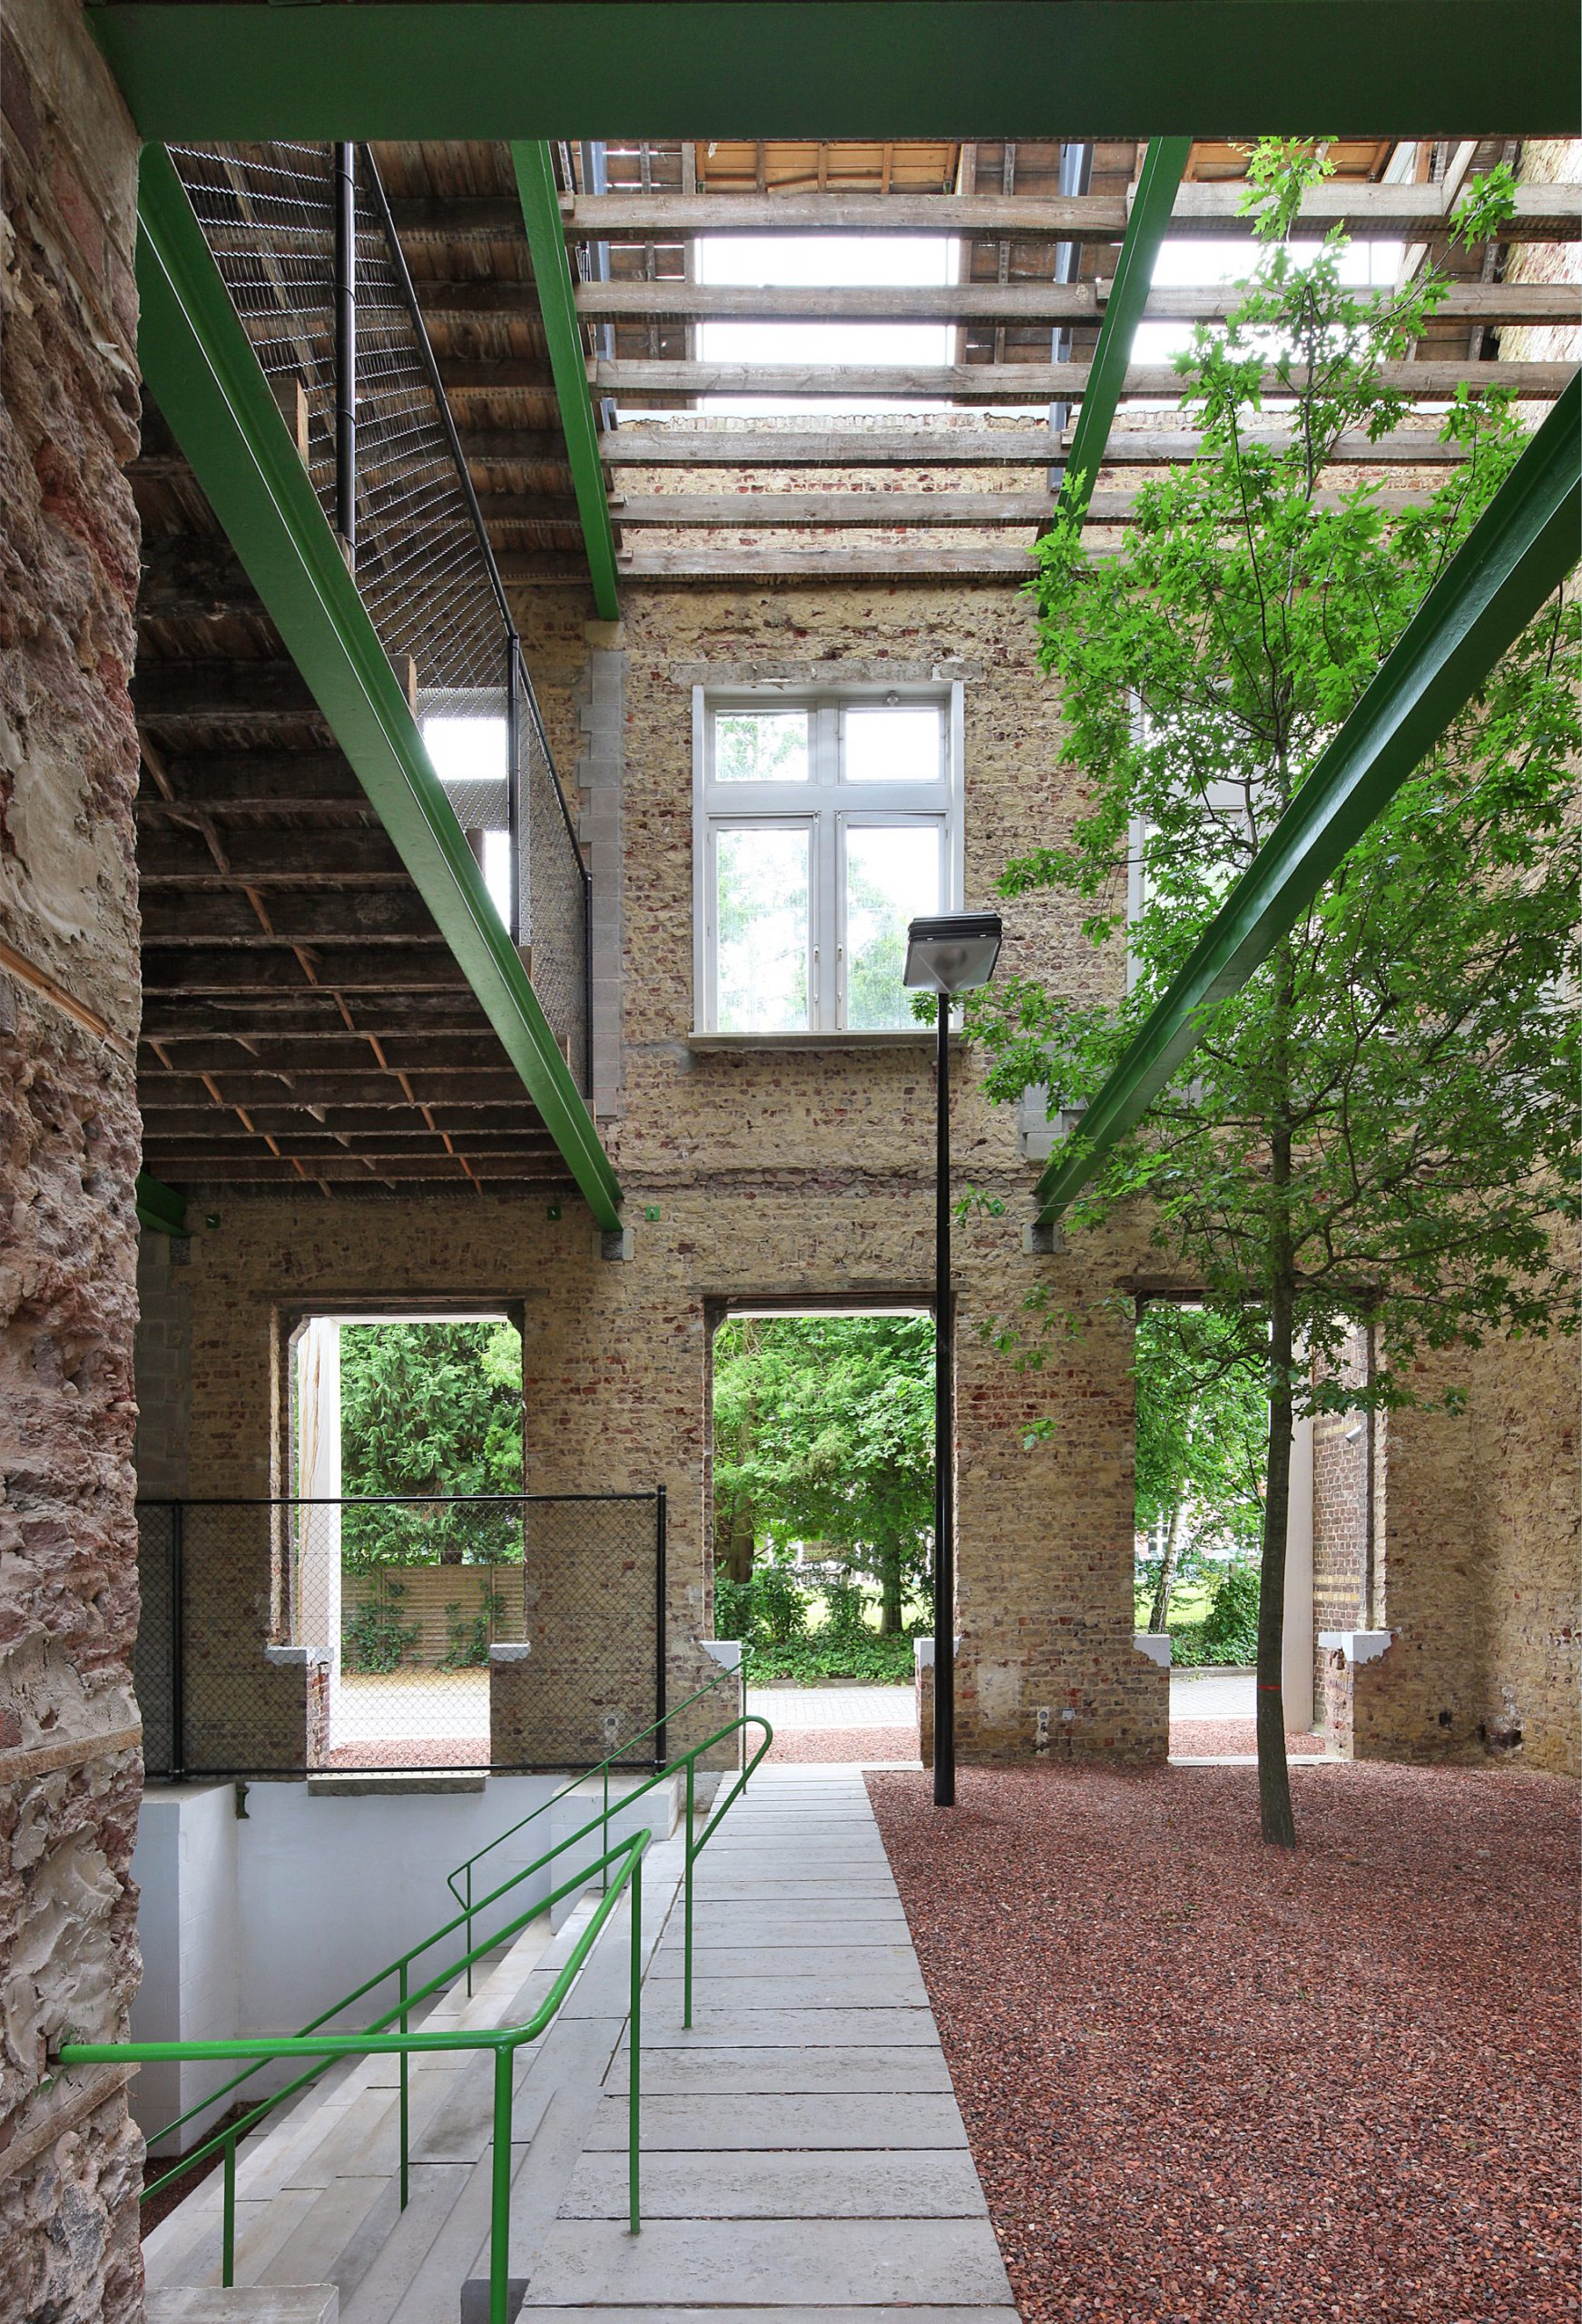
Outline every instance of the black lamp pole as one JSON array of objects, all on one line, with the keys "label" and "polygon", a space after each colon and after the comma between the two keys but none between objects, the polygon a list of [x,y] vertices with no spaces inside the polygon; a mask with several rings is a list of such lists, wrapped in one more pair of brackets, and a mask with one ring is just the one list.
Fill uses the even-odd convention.
[{"label": "black lamp pole", "polygon": [[949,1034],[951,1001],[959,993],[978,990],[992,979],[1001,940],[1000,918],[992,912],[958,912],[915,918],[909,926],[903,987],[933,993],[937,1000],[937,1078],[935,1259],[936,1371],[935,1374],[934,1664],[933,1800],[937,1807],[955,1805],[954,1506],[953,1318],[950,1256]]},{"label": "black lamp pole", "polygon": [[953,1325],[950,1275],[949,995],[938,996],[937,1034],[935,1491],[934,1526],[934,1698],[933,1795],[937,1807],[955,1805]]}]

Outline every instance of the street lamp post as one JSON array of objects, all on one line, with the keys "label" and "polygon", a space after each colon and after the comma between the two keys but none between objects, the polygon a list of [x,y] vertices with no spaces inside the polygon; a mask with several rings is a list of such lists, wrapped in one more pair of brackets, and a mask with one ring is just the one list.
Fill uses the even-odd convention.
[{"label": "street lamp post", "polygon": [[948,1043],[951,1002],[958,995],[987,985],[994,972],[1001,939],[1001,921],[995,913],[959,912],[916,919],[909,925],[904,983],[938,996],[937,1024],[936,1220],[935,1234],[936,1295],[934,1597],[935,1611],[933,1795],[937,1807],[955,1805],[953,1317],[950,1274],[950,1172]]}]

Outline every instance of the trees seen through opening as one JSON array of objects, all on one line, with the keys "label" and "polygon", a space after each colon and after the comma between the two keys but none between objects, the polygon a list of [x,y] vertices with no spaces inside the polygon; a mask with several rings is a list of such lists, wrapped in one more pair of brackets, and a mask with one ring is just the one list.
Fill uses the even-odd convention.
[{"label": "trees seen through opening", "polygon": [[1155,1302],[1146,1305],[1138,1320],[1134,1363],[1135,1391],[1135,1506],[1139,1544],[1136,1617],[1138,1629],[1171,1635],[1174,1664],[1250,1662],[1255,1659],[1259,1551],[1263,1524],[1268,1422],[1266,1384],[1261,1367],[1247,1363],[1243,1336],[1210,1310]]},{"label": "trees seen through opening", "polygon": [[899,1679],[911,1677],[911,1635],[931,1630],[929,1574],[932,1546],[934,1330],[929,1316],[860,1315],[738,1317],[722,1324],[714,1343],[715,1631],[752,1640],[760,1674]]}]

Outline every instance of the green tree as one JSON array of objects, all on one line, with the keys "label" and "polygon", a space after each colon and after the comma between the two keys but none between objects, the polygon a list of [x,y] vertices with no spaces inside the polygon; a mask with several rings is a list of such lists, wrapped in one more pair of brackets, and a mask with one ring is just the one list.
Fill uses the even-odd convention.
[{"label": "green tree", "polygon": [[928,1317],[806,1316],[728,1322],[715,1339],[714,1472],[716,1520],[739,1544],[744,1521],[768,1548],[819,1541],[879,1582],[881,1631],[899,1631],[907,1591],[925,1585],[932,1521],[933,1325]]},{"label": "green tree", "polygon": [[1135,1391],[1135,1510],[1139,1530],[1161,1535],[1161,1554],[1153,1572],[1149,1630],[1166,1630],[1172,1588],[1206,1548],[1233,1555],[1261,1540],[1268,1419],[1264,1368],[1253,1319],[1156,1302],[1146,1305],[1138,1322],[1134,1355]]},{"label": "green tree", "polygon": [[[1575,1288],[1553,1228],[1578,1207],[1577,918],[1578,853],[1568,763],[1577,747],[1578,611],[1557,597],[1529,627],[1248,986],[1205,1011],[1201,1043],[1139,1130],[1111,1153],[1070,1216],[1076,1229],[1140,1198],[1172,1268],[1231,1329],[1260,1311],[1269,1419],[1258,1648],[1259,1790],[1264,1838],[1294,1842],[1279,1689],[1291,1423],[1299,1410],[1402,1404],[1430,1394],[1423,1351],[1473,1351],[1488,1336],[1575,1328]],[[1085,899],[1096,943],[1125,932],[1128,871],[1140,856],[1144,902],[1128,931],[1135,980],[1119,1006],[1086,1007],[1024,981],[991,990],[973,1011],[1001,1097],[1046,1082],[1075,1104],[1095,1093],[1518,456],[1524,437],[1504,398],[1458,396],[1440,429],[1463,455],[1445,481],[1392,509],[1372,480],[1329,489],[1328,458],[1342,431],[1385,432],[1405,408],[1381,367],[1407,350],[1443,293],[1430,275],[1381,297],[1345,287],[1340,233],[1305,261],[1284,241],[1302,182],[1326,167],[1322,150],[1273,140],[1254,153],[1252,194],[1264,251],[1228,327],[1199,333],[1179,367],[1202,433],[1202,456],[1145,487],[1122,554],[1090,563],[1070,522],[1059,522],[1039,548],[1040,655],[1059,683],[1087,806],[1070,840],[1010,865],[1005,892],[1057,886]],[[1329,1367],[1360,1319],[1371,1328],[1380,1357],[1371,1391],[1332,1378]],[[1283,443],[1252,435],[1271,367],[1286,403]],[[1486,181],[1478,192],[1479,233],[1507,189]]]},{"label": "green tree", "polygon": [[[524,1478],[521,1340],[514,1324],[504,1322],[470,1324],[418,1323],[347,1326],[340,1333],[342,1490],[349,1499],[363,1496],[454,1497],[522,1493]],[[345,1511],[342,1527],[343,1557],[349,1565],[406,1561],[476,1563],[520,1561],[521,1524],[507,1512],[393,1507]]]}]

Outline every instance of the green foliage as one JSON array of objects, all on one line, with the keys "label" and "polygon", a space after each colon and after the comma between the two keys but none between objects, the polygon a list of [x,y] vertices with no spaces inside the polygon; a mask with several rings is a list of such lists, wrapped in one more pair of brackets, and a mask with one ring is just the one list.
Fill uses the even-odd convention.
[{"label": "green foliage", "polygon": [[[913,1672],[913,1635],[929,1633],[929,1620],[884,1634],[864,1619],[872,1599],[856,1585],[834,1583],[814,1591],[799,1583],[789,1571],[771,1564],[757,1567],[748,1583],[737,1583],[722,1575],[715,1580],[714,1632],[717,1637],[742,1640],[752,1646],[752,1677],[755,1682],[775,1678],[806,1680],[841,1679],[882,1683],[909,1679]],[[814,1628],[813,1616],[821,1598],[823,1622]]]},{"label": "green foliage", "polygon": [[844,1680],[871,1684],[899,1683],[912,1679],[914,1659],[911,1632],[882,1634],[870,1630],[837,1639],[825,1630],[779,1648],[768,1648],[755,1655],[752,1671],[755,1683],[778,1679],[811,1683],[822,1680]]},{"label": "green foliage", "polygon": [[[1204,1039],[1139,1129],[1113,1153],[1072,1212],[1078,1227],[1146,1195],[1156,1243],[1227,1325],[1281,1290],[1281,1338],[1331,1357],[1361,1310],[1380,1333],[1374,1403],[1411,1402],[1423,1349],[1475,1348],[1488,1334],[1571,1328],[1575,1301],[1552,1226],[1578,1207],[1577,1014],[1559,997],[1576,990],[1578,849],[1568,762],[1577,747],[1578,608],[1557,599],[1533,623],[1253,980],[1208,1011]],[[1061,685],[1071,758],[1089,806],[1066,843],[1037,850],[1007,868],[1004,893],[1060,888],[1082,899],[1096,944],[1125,931],[1128,863],[1140,831],[1145,900],[1129,931],[1135,980],[1122,1003],[1083,1004],[1023,979],[991,987],[971,1008],[999,1098],[1046,1081],[1071,1104],[1096,1093],[1519,454],[1525,438],[1506,398],[1459,396],[1439,430],[1466,457],[1403,513],[1387,512],[1372,482],[1326,489],[1327,454],[1342,431],[1384,432],[1401,418],[1405,399],[1380,373],[1420,332],[1444,293],[1431,272],[1383,299],[1341,282],[1341,236],[1303,264],[1272,240],[1233,319],[1179,359],[1186,399],[1204,428],[1202,457],[1145,487],[1122,553],[1090,565],[1069,522],[1040,544],[1041,659]],[[1282,1358],[1277,1385],[1302,1407],[1356,1405],[1359,1389]],[[1292,399],[1288,448],[1249,440],[1269,367]],[[1255,159],[1277,223],[1292,152],[1266,143]]]},{"label": "green foliage", "polygon": [[378,1591],[345,1616],[342,1628],[343,1657],[350,1669],[360,1674],[388,1674],[397,1669],[420,1636],[420,1625],[402,1623],[398,1602],[406,1594],[406,1586],[392,1580],[384,1581]]},{"label": "green foliage", "polygon": [[448,1600],[446,1606],[447,1650],[439,1667],[449,1669],[487,1667],[490,1644],[496,1629],[506,1615],[506,1602],[496,1591],[486,1592],[480,1605],[471,1612],[465,1611],[459,1600]]},{"label": "green foliage", "polygon": [[[1576,1280],[1555,1226],[1579,1209],[1577,841],[1573,787],[1582,613],[1558,595],[1516,643],[1251,981],[1204,1011],[1200,1043],[1135,1133],[1111,1152],[1067,1216],[1076,1233],[1143,1196],[1163,1269],[1233,1329],[1252,1302],[1265,1315],[1271,1465],[1264,1521],[1262,1677],[1278,1680],[1289,1425],[1293,1411],[1461,1400],[1465,1385],[1424,1357],[1474,1350],[1489,1336],[1576,1328]],[[1265,140],[1253,159],[1263,245],[1254,277],[1223,330],[1200,329],[1178,365],[1202,455],[1144,487],[1120,554],[1091,563],[1070,519],[1058,520],[1039,547],[1040,659],[1059,683],[1076,788],[1088,803],[1072,832],[1009,865],[1003,893],[1059,889],[1080,901],[1094,944],[1127,934],[1135,974],[1123,1000],[1086,1003],[1013,977],[975,1000],[968,1015],[1002,1099],[1041,1082],[1071,1106],[1096,1093],[1520,455],[1525,435],[1506,396],[1458,394],[1439,431],[1463,457],[1398,511],[1365,477],[1334,491],[1325,472],[1342,432],[1379,438],[1403,419],[1409,399],[1382,373],[1420,337],[1447,287],[1430,269],[1386,296],[1343,284],[1340,232],[1302,261],[1284,239],[1313,148]],[[1292,1838],[1284,1758],[1271,1747],[1260,1767],[1265,1836]],[[1030,1362],[1029,1340],[1072,1327],[1046,1292],[1000,1335]],[[1360,1390],[1335,1361],[1360,1317],[1371,1324],[1379,1356],[1371,1387]],[[1253,437],[1270,371],[1287,402],[1283,442]],[[1145,892],[1128,931],[1126,897],[1136,852]],[[1504,193],[1497,182],[1465,215],[1485,221]]]},{"label": "green foliage", "polygon": [[1218,1573],[1226,1561],[1255,1556],[1261,1535],[1267,1444],[1266,1318],[1255,1309],[1230,1316],[1159,1302],[1148,1304],[1138,1321],[1135,1346],[1136,1521],[1141,1533],[1163,1536],[1163,1550],[1139,1556],[1138,1569],[1150,1598],[1145,1619],[1152,1628],[1168,1628],[1170,1590],[1185,1580]]},{"label": "green foliage", "polygon": [[1205,1661],[1255,1664],[1257,1658],[1258,1620],[1261,1592],[1259,1573],[1253,1567],[1232,1567],[1220,1581],[1209,1612],[1201,1629]]},{"label": "green foliage", "polygon": [[744,1537],[771,1556],[799,1542],[824,1543],[855,1572],[879,1580],[887,1628],[899,1630],[903,1600],[924,1584],[931,1545],[933,1344],[931,1318],[859,1315],[741,1319],[722,1324],[714,1343],[714,1487],[720,1567],[734,1540]]},{"label": "green foliage", "polygon": [[[518,1494],[524,1490],[521,1345],[515,1325],[496,1323],[349,1325],[341,1331],[342,1490],[348,1497]],[[522,1561],[521,1520],[513,1512],[398,1507],[347,1508],[342,1515],[342,1558],[349,1568],[388,1563],[509,1563]]]}]

